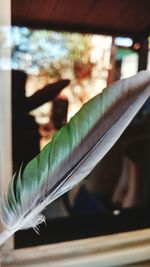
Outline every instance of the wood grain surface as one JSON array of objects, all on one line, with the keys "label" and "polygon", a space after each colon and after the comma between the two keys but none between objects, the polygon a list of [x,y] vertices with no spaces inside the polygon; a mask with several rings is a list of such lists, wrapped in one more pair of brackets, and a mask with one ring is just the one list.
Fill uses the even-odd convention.
[{"label": "wood grain surface", "polygon": [[[130,264],[134,263],[133,267],[137,266],[141,267],[145,265],[136,265],[141,262],[150,260],[150,229],[143,230],[125,233],[117,234],[101,237],[91,238],[49,245],[37,247],[22,249],[14,250],[7,253],[3,253],[1,260],[2,260],[2,267],[19,267],[17,266],[23,267],[27,266],[30,267],[37,266],[35,267],[54,266],[52,267],[59,266],[81,267],[85,266],[87,267],[96,266],[108,267],[117,266],[129,266],[126,264]],[[150,264],[148,263],[141,263],[144,264]]]}]

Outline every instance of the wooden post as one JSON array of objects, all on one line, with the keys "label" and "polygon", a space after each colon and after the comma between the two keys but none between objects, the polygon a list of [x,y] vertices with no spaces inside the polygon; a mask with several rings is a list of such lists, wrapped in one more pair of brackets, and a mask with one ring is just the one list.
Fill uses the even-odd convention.
[{"label": "wooden post", "polygon": [[[0,59],[1,63],[0,68],[0,189],[2,192],[6,192],[8,184],[12,174],[11,169],[12,162],[11,153],[11,47],[10,49],[11,44],[11,40],[10,17],[10,0],[2,0],[0,3],[0,32],[2,43],[2,47],[0,51]],[[6,43],[6,48],[4,47]],[[2,63],[2,59],[3,61],[3,66]],[[8,48],[7,46],[8,43]]]},{"label": "wooden post", "polygon": [[140,47],[138,51],[139,56],[138,65],[138,71],[144,70],[147,69],[148,57],[148,39],[142,39],[144,40],[140,41]]},{"label": "wooden post", "polygon": [[[0,192],[5,193],[7,189],[9,181],[12,175],[12,169],[11,146],[11,9],[10,5],[11,1],[9,0],[0,0],[0,37],[1,41],[0,56]],[[12,247],[12,242],[6,243],[5,247]],[[0,230],[2,230],[2,226],[0,226]]]}]

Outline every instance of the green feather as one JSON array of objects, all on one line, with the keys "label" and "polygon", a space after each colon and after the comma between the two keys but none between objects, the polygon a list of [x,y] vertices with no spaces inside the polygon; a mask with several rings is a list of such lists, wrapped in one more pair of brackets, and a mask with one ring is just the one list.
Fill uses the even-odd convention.
[{"label": "green feather", "polygon": [[24,229],[30,227],[36,227],[39,223],[43,221],[43,217],[39,217],[39,213],[51,202],[59,196],[74,186],[85,177],[89,173],[108,151],[116,141],[146,100],[150,94],[150,73],[146,71],[132,77],[118,82],[109,87],[86,103],[75,116],[71,119],[69,123],[58,131],[53,137],[50,143],[46,145],[42,151],[32,160],[28,163],[24,170],[20,170],[18,177],[11,181],[9,187],[7,197],[1,203],[1,216],[2,222],[6,228],[7,234],[0,237],[0,244],[10,235],[14,232],[20,229]]}]

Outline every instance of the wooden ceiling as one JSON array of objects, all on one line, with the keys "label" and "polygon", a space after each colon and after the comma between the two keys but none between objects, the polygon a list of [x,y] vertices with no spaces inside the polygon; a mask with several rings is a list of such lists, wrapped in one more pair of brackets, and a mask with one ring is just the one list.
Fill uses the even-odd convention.
[{"label": "wooden ceiling", "polygon": [[31,27],[32,28],[42,28],[60,30],[106,34],[110,35],[131,36],[141,37],[150,35],[150,0],[80,0],[12,0],[12,24],[14,25]]}]

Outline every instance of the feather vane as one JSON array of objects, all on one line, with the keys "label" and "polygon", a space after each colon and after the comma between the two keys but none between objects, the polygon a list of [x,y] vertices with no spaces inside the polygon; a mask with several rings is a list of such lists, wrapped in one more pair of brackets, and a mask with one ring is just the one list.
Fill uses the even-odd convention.
[{"label": "feather vane", "polygon": [[143,71],[138,74],[130,78],[119,81],[115,83],[106,89],[100,94],[88,101],[74,117],[70,121],[70,122],[56,133],[49,144],[31,161],[27,165],[24,169],[20,168],[19,174],[14,176],[10,183],[7,196],[1,196],[1,220],[6,230],[0,236],[0,245],[11,235],[18,230],[32,227],[36,230],[38,224],[44,221],[44,216],[40,214],[45,207],[61,195],[72,188],[88,175],[96,165],[105,155],[118,139],[147,99],[150,94],[150,73],[147,71]]}]

